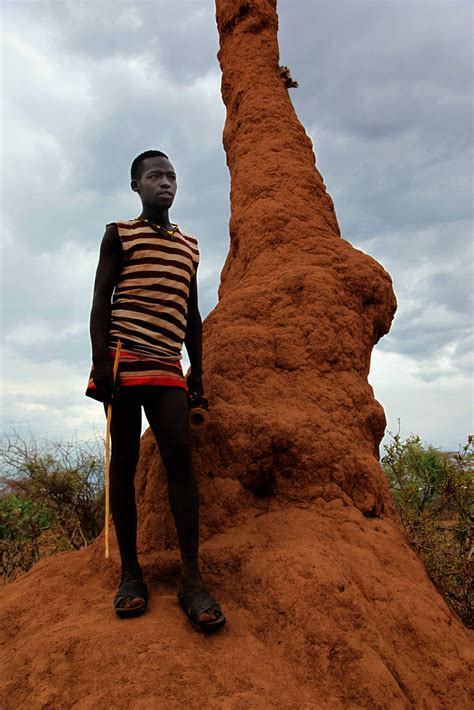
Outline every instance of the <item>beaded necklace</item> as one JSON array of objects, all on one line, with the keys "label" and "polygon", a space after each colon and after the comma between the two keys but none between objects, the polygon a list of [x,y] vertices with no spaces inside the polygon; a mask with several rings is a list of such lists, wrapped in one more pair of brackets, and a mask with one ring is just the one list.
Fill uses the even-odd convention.
[{"label": "beaded necklace", "polygon": [[148,224],[163,231],[170,236],[172,240],[177,241],[179,240],[175,236],[175,232],[179,230],[179,224],[172,224],[173,229],[171,230],[165,228],[145,218],[141,217],[135,218],[138,220],[144,221]]}]

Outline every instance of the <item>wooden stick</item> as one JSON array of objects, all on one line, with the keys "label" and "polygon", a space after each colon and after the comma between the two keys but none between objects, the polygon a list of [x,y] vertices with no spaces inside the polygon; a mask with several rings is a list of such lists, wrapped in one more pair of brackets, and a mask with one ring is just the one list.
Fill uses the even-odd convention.
[{"label": "wooden stick", "polygon": [[[110,402],[107,407],[106,443],[106,475],[105,498],[105,559],[109,559],[109,535],[110,499],[110,431],[112,411],[112,403]],[[118,339],[113,369],[113,377],[115,383],[117,374],[121,349],[121,341]]]}]

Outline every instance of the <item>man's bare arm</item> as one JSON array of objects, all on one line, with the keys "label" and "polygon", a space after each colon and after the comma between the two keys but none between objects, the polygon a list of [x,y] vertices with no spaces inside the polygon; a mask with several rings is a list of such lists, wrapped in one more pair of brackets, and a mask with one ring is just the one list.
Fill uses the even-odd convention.
[{"label": "man's bare arm", "polygon": [[185,343],[191,366],[192,373],[198,377],[202,375],[202,321],[198,305],[198,294],[196,274],[198,270],[191,278],[188,305],[188,316],[185,337]]},{"label": "man's bare arm", "polygon": [[113,291],[119,275],[122,259],[122,247],[116,226],[112,224],[107,226],[101,243],[99,261],[97,268],[94,286],[93,300],[90,319],[90,333],[92,348],[92,357],[94,365],[93,378],[99,393],[104,401],[110,401],[117,390],[114,384],[112,362],[108,352],[108,344],[111,310],[111,302]]}]

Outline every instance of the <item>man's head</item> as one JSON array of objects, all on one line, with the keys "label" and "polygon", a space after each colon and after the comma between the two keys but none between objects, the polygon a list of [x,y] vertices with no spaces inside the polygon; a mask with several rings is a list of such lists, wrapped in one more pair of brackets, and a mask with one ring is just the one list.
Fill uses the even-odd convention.
[{"label": "man's head", "polygon": [[131,189],[139,194],[142,205],[154,209],[169,208],[173,203],[177,187],[176,174],[173,166],[166,155],[162,151],[150,150],[137,156],[131,164]]}]

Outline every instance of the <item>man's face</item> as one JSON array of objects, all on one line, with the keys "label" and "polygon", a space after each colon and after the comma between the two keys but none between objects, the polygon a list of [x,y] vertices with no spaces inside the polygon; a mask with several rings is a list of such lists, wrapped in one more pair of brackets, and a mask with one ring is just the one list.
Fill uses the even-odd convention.
[{"label": "man's face", "polygon": [[143,204],[153,208],[169,208],[172,204],[174,200],[177,187],[176,174],[172,165],[168,159],[161,156],[147,157],[141,164],[141,173],[139,179],[131,181],[131,188],[138,193]]}]

